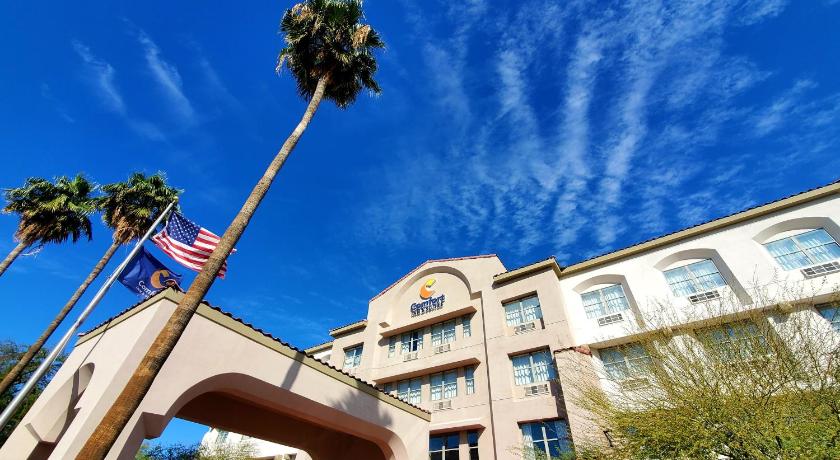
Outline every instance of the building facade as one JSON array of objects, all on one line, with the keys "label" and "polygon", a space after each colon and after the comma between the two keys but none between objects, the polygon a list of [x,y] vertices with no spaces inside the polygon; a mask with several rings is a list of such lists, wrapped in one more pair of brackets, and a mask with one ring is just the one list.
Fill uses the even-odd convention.
[{"label": "building facade", "polygon": [[[840,282],[840,182],[829,185],[562,268],[552,258],[510,271],[495,254],[425,262],[370,300],[366,319],[330,330],[333,340],[305,351],[400,398],[432,412],[429,436],[430,459],[520,459],[522,445],[553,453],[568,451],[576,441],[609,442],[592,418],[575,405],[573,380],[591,379],[595,384],[609,385],[603,375],[619,376],[635,357],[623,347],[636,341],[645,327],[646,318],[666,303],[699,315],[670,318],[678,334],[690,336],[695,326],[728,328],[724,318],[703,317],[713,303],[729,296],[746,308],[767,308],[758,301],[758,289],[771,291],[780,285],[806,286],[818,303],[795,313],[823,318],[821,327],[840,331],[840,313],[830,301]],[[568,373],[569,362],[574,363],[577,374]]]}]

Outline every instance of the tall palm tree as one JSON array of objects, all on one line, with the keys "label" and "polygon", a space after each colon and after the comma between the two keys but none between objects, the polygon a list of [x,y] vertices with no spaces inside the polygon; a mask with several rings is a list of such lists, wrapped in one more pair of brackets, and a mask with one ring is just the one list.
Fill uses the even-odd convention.
[{"label": "tall palm tree", "polygon": [[285,35],[285,47],[280,51],[277,69],[288,68],[296,79],[299,94],[310,100],[301,120],[286,140],[223,235],[218,245],[176,309],[141,361],[128,383],[104,417],[77,457],[81,459],[100,459],[104,458],[149,389],[161,368],[178,341],[202,299],[211,286],[227,257],[241,236],[273,181],[310,122],[322,99],[326,98],[341,108],[349,107],[363,89],[379,94],[380,89],[373,77],[378,67],[372,51],[385,47],[378,34],[368,25],[362,24],[363,12],[360,0],[307,0],[286,11],[281,22],[281,30]]},{"label": "tall palm tree", "polygon": [[176,199],[180,191],[167,185],[163,173],[146,176],[141,173],[133,173],[126,182],[111,183],[100,188],[104,194],[96,200],[96,206],[102,211],[104,224],[113,230],[112,243],[92,270],[36,341],[30,346],[17,363],[0,382],[0,394],[4,393],[17,379],[89,287],[108,263],[119,247],[132,241],[141,238],[163,210]]},{"label": "tall palm tree", "polygon": [[49,243],[62,243],[70,239],[75,243],[84,236],[92,240],[92,226],[89,216],[95,209],[95,201],[91,194],[95,188],[95,184],[78,174],[75,178],[59,177],[54,183],[42,178],[28,178],[22,187],[5,190],[6,206],[1,210],[5,213],[14,213],[20,217],[15,235],[18,243],[0,264],[0,277],[25,248],[35,245],[43,245]]}]

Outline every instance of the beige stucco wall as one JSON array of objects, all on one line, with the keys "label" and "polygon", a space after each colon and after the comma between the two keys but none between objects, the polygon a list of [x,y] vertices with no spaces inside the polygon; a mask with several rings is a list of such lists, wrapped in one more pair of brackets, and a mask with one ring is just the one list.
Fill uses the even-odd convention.
[{"label": "beige stucco wall", "polygon": [[[509,450],[521,444],[519,423],[558,418],[568,421],[573,439],[604,444],[606,439],[594,419],[576,404],[576,387],[570,383],[597,382],[602,371],[597,349],[629,342],[647,324],[644,319],[660,315],[664,305],[686,315],[673,315],[672,323],[687,330],[700,324],[687,299],[673,297],[661,271],[694,260],[712,258],[729,285],[721,290],[744,304],[760,308],[781,298],[779,286],[794,286],[800,295],[828,296],[840,286],[840,273],[806,281],[799,271],[783,272],[761,244],[788,234],[823,227],[840,242],[840,201],[836,185],[802,196],[792,205],[786,201],[750,211],[746,220],[736,216],[703,227],[697,234],[641,246],[636,254],[622,252],[562,269],[548,261],[510,272],[516,276],[498,275],[507,271],[496,256],[426,262],[370,301],[366,327],[336,338],[332,358],[335,365],[343,364],[343,347],[364,343],[362,365],[354,372],[379,384],[419,376],[423,378],[421,406],[431,409],[428,374],[475,363],[477,394],[464,396],[460,373],[458,397],[453,400],[453,410],[432,411],[432,433],[481,429],[480,451],[483,458],[517,459]],[[552,384],[551,395],[525,396],[522,388],[514,385],[511,355],[542,348],[550,349],[559,369],[560,381]],[[598,286],[622,283],[632,308],[621,323],[602,326],[586,318],[580,294]],[[506,325],[502,303],[536,293],[544,316],[535,331],[517,335]],[[463,338],[459,327],[450,352],[433,354],[428,325],[472,312],[472,338]],[[417,360],[403,362],[401,355],[388,357],[388,336],[424,326],[424,347]],[[434,278],[436,294],[446,293],[446,302],[443,308],[414,318],[410,314],[410,304],[419,301],[418,291],[429,278]],[[800,314],[818,315],[812,308]]]},{"label": "beige stucco wall", "polygon": [[[519,457],[511,450],[521,445],[520,423],[559,418],[568,421],[573,440],[604,443],[605,439],[597,423],[577,405],[574,382],[597,382],[602,369],[598,349],[634,341],[646,317],[661,312],[664,304],[686,313],[698,307],[672,295],[661,271],[687,261],[708,258],[713,259],[736,297],[747,306],[761,307],[780,296],[779,286],[800,286],[804,294],[826,296],[840,285],[840,273],[807,280],[797,271],[783,272],[761,244],[785,234],[822,227],[840,241],[840,201],[833,185],[832,192],[779,210],[771,206],[749,213],[750,219],[719,221],[726,226],[709,225],[680,239],[667,237],[640,246],[637,251],[623,251],[561,269],[550,260],[509,272],[496,255],[430,261],[413,270],[370,301],[365,321],[334,330],[332,345],[317,349],[320,356],[338,369],[344,365],[344,349],[361,344],[364,348],[360,365],[346,372],[381,386],[409,378],[421,378],[422,408],[431,411],[430,422],[418,422],[416,409],[401,406],[340,380],[321,381],[317,367],[295,365],[295,357],[278,361],[279,350],[250,337],[238,327],[208,313],[195,319],[161,374],[162,381],[178,382],[176,388],[155,387],[142,408],[150,415],[132,422],[136,432],[151,436],[160,431],[170,417],[183,410],[199,418],[212,416],[184,403],[184,387],[235,394],[243,386],[251,388],[247,396],[260,404],[259,414],[282,413],[309,423],[334,423],[340,431],[377,442],[397,453],[403,445],[407,458],[426,458],[429,434],[462,432],[462,458],[466,458],[465,431],[478,430],[480,458],[512,460]],[[66,382],[84,363],[95,362],[97,366],[87,390],[76,405],[79,413],[56,448],[56,452],[74,452],[73,439],[80,439],[93,428],[90,419],[108,406],[115,396],[111,386],[124,380],[149,342],[175,304],[163,299],[153,308],[141,309],[129,320],[139,325],[118,335],[108,332],[93,340],[79,344],[55,381]],[[514,384],[511,356],[547,348],[559,369],[559,381],[551,383],[549,394],[526,396],[523,387]],[[622,283],[632,308],[622,323],[602,327],[585,316],[580,294],[599,285]],[[517,334],[505,324],[503,303],[530,295],[537,295],[543,316],[533,331]],[[436,410],[430,399],[430,373],[458,369],[458,393],[450,409]],[[400,354],[388,357],[388,338],[413,329],[423,329],[424,346],[415,359],[406,362]],[[56,431],[39,405],[28,420],[31,430],[13,435],[15,445],[31,444],[34,432],[46,439]],[[446,352],[436,353],[431,343],[431,325],[456,318],[455,340]],[[446,295],[443,307],[412,317],[410,304],[421,301],[420,289],[433,278],[433,297]],[[688,317],[674,316],[675,336],[682,338],[706,320],[681,323]],[[463,367],[475,366],[476,394],[466,395]],[[234,379],[212,379],[219,375],[249,375],[265,385]],[[471,337],[463,337],[462,316],[471,315]],[[59,382],[44,394],[48,399],[64,391]],[[289,436],[271,440],[291,445],[301,441]],[[231,401],[206,401],[222,407]],[[812,308],[796,313],[817,315]],[[228,330],[220,340],[218,327]],[[305,438],[308,434],[304,429],[296,435]],[[312,411],[307,401],[319,404]],[[272,433],[258,432],[264,439]]]},{"label": "beige stucco wall", "polygon": [[[176,416],[300,448],[308,452],[314,460],[332,458],[356,451],[371,456],[374,448],[385,459],[419,460],[425,458],[428,427],[427,414],[298,352],[203,304],[192,320],[108,458],[131,459],[144,438],[159,436],[171,418]],[[136,365],[141,355],[171,312],[180,294],[169,292],[136,309],[136,314],[102,332],[96,331],[75,348],[44,394],[0,451],[0,458],[26,458],[39,441],[57,441],[50,455],[40,455],[33,458],[73,458],[97,424]],[[76,369],[88,363],[95,366],[90,382],[74,408],[79,411],[62,436],[49,440],[30,429],[46,410],[69,402],[52,399],[62,382],[70,378]]]}]

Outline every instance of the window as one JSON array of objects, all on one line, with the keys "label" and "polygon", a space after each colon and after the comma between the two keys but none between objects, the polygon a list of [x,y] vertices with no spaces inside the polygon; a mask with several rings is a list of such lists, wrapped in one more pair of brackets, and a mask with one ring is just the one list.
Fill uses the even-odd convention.
[{"label": "window", "polygon": [[609,377],[615,380],[622,380],[633,377],[638,376],[646,365],[650,364],[651,359],[642,345],[638,344],[632,344],[627,346],[606,348],[598,351],[606,372]]},{"label": "window", "polygon": [[715,265],[711,260],[704,260],[679,267],[671,269],[664,272],[665,277],[675,296],[682,297],[709,291],[726,284]]},{"label": "window", "polygon": [[832,261],[840,258],[840,247],[830,235],[823,229],[818,229],[764,244],[767,249],[784,270],[793,270]]},{"label": "window", "polygon": [[465,382],[466,394],[475,394],[475,383],[474,376],[475,366],[469,366],[464,368],[465,378]]},{"label": "window", "polygon": [[363,345],[358,345],[356,346],[345,349],[345,356],[343,368],[346,369],[357,368],[360,364],[363,349]]},{"label": "window", "polygon": [[401,339],[401,353],[403,354],[417,351],[422,348],[423,342],[423,335],[422,330],[415,330],[402,334]]},{"label": "window", "polygon": [[397,337],[395,336],[390,336],[389,338],[388,351],[388,356],[389,358],[393,357],[396,353],[396,347]]},{"label": "window", "polygon": [[821,316],[828,320],[833,327],[835,331],[840,332],[840,305],[837,304],[833,305],[829,305],[818,305],[817,308]]},{"label": "window", "polygon": [[431,334],[432,346],[436,346],[455,341],[455,320],[451,320],[443,323],[439,323],[432,326]]},{"label": "window", "polygon": [[570,444],[568,438],[568,432],[566,422],[561,420],[548,420],[539,422],[525,423],[520,425],[524,443],[526,450],[526,458],[532,459],[537,458],[558,458],[570,452]]},{"label": "window", "polygon": [[548,349],[512,357],[514,373],[514,377],[516,385],[527,385],[539,382],[545,382],[551,379],[555,378],[555,371]]},{"label": "window", "polygon": [[419,405],[422,399],[421,394],[421,384],[422,382],[420,378],[416,378],[412,379],[408,379],[397,382],[397,396],[407,402],[412,404]]},{"label": "window", "polygon": [[443,399],[451,399],[457,396],[457,371],[453,370],[442,373],[432,374],[430,378],[431,384],[431,400],[435,401]]},{"label": "window", "polygon": [[463,336],[464,338],[471,337],[471,317],[469,316],[466,316],[462,317],[462,326]]},{"label": "window", "polygon": [[467,431],[467,439],[469,451],[469,460],[479,460],[478,443],[478,431]]},{"label": "window", "polygon": [[394,384],[390,382],[388,383],[386,383],[383,388],[383,391],[389,394],[393,394],[394,388]]},{"label": "window", "polygon": [[763,337],[755,324],[751,322],[738,322],[700,331],[698,335],[705,345],[712,349],[722,361],[733,361],[744,360],[759,356],[767,352],[767,346],[765,337]]},{"label": "window", "polygon": [[430,436],[429,455],[430,460],[459,460],[459,455],[460,433],[456,432],[442,435],[436,435]]},{"label": "window", "polygon": [[623,287],[619,284],[615,284],[604,288],[582,294],[584,308],[587,318],[592,319],[627,310],[629,306]]},{"label": "window", "polygon": [[516,301],[508,302],[503,305],[505,311],[506,321],[508,326],[516,326],[524,323],[528,323],[536,320],[542,318],[540,306],[537,296],[532,296]]}]

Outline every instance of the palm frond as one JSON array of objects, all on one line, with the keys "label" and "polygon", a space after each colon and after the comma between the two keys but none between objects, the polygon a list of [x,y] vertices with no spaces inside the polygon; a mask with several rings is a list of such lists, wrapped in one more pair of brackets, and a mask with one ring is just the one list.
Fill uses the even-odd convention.
[{"label": "palm frond", "polygon": [[149,176],[139,173],[133,173],[127,181],[109,184],[102,186],[103,196],[98,199],[98,207],[102,212],[103,222],[114,231],[113,240],[123,245],[132,240],[140,238],[159,215],[170,203],[176,200],[181,191],[167,185],[165,175],[160,172]]},{"label": "palm frond", "polygon": [[378,94],[381,90],[374,78],[378,65],[372,52],[385,46],[380,37],[370,25],[361,23],[364,18],[361,0],[307,0],[288,9],[281,20],[280,30],[283,34],[286,46],[279,52],[276,69],[278,74],[285,66],[295,78],[300,95],[305,98],[311,98],[320,79],[327,79],[327,84],[324,97],[342,108],[349,106],[363,89]]},{"label": "palm frond", "polygon": [[22,187],[5,190],[6,203],[2,212],[16,214],[20,217],[15,237],[28,245],[65,242],[69,239],[75,242],[84,237],[92,240],[92,225],[89,217],[96,209],[96,200],[92,195],[97,186],[82,175],[78,175],[74,178],[60,177],[53,182],[42,178],[29,178]]}]

